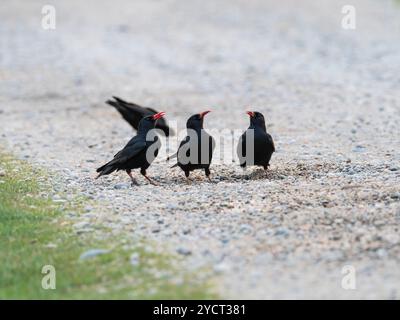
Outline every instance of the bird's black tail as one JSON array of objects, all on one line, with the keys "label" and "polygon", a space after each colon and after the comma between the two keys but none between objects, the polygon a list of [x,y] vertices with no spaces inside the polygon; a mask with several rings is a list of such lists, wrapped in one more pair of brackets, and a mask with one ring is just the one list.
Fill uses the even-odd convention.
[{"label": "bird's black tail", "polygon": [[107,175],[113,172],[117,169],[111,162],[109,162],[99,168],[95,171],[99,173],[97,177],[94,179],[97,179],[102,176],[105,175]]},{"label": "bird's black tail", "polygon": [[106,103],[114,107],[118,110],[121,106],[121,105],[126,104],[126,102],[116,97],[112,97],[116,100],[114,101],[115,100],[110,100],[110,99],[106,101]]},{"label": "bird's black tail", "polygon": [[114,96],[113,97],[114,100],[112,100],[110,99],[106,101],[106,103],[117,108],[117,109],[123,107],[121,108],[132,107],[137,107],[142,108],[142,107],[134,103],[130,102],[128,102],[118,97]]},{"label": "bird's black tail", "polygon": [[118,97],[114,96],[112,97],[118,102],[122,104],[128,104],[128,102]]},{"label": "bird's black tail", "polygon": [[[115,96],[113,96],[114,100],[110,99],[106,101],[106,103],[112,106],[124,117],[126,121],[132,125],[136,130],[137,128],[135,125],[131,123],[131,119],[129,118],[135,117],[139,117],[137,122],[144,116],[140,114],[146,109],[138,105],[121,99]],[[135,113],[139,113],[138,115]]]}]

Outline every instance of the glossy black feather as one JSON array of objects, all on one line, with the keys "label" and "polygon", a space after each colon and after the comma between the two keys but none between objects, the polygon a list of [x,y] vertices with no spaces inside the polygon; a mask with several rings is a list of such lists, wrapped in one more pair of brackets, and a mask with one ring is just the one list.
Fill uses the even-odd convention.
[{"label": "glossy black feather", "polygon": [[[267,133],[265,124],[265,120],[262,114],[258,112],[254,112],[254,116],[250,116],[250,126],[243,134],[240,138],[237,148],[237,153],[239,161],[241,167],[245,167],[249,165],[261,166],[267,169],[269,165],[273,152],[275,152],[275,146],[271,135]],[[249,139],[251,139],[255,149],[248,148],[254,152],[247,154],[246,147],[248,147]]]},{"label": "glossy black feather", "polygon": [[[210,174],[210,165],[212,160],[212,156],[215,148],[215,141],[212,136],[207,133],[203,128],[203,117],[197,113],[188,119],[187,126],[188,134],[181,142],[177,151],[174,155],[168,158],[177,158],[177,163],[171,167],[179,166],[185,173],[187,178],[192,170],[203,169],[208,178]],[[197,156],[193,155],[191,159],[191,150],[197,151]]]},{"label": "glossy black feather", "polygon": [[[142,175],[158,154],[158,151],[161,145],[160,139],[155,134],[152,136],[148,135],[149,131],[155,127],[155,122],[151,116],[145,116],[140,122],[138,129],[138,134],[129,141],[124,148],[117,153],[111,161],[100,167],[96,170],[99,174],[97,178],[103,175],[109,174],[115,171],[124,170],[130,173],[131,169],[141,168]],[[149,157],[147,150],[151,147],[155,149],[154,157]]]},{"label": "glossy black feather", "polygon": [[[129,124],[137,131],[139,123],[143,117],[156,114],[158,111],[152,108],[140,106],[134,103],[128,102],[114,96],[114,100],[107,100],[106,103],[114,107]],[[156,128],[162,130],[166,136],[174,135],[173,131],[168,125],[165,119],[163,117],[157,121]]]}]

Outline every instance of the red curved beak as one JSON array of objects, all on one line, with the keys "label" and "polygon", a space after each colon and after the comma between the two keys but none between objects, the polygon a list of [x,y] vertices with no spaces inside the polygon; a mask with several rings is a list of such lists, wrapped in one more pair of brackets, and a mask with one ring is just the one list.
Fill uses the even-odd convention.
[{"label": "red curved beak", "polygon": [[209,109],[208,111],[207,111],[200,113],[201,118],[204,118],[205,115],[211,112]]},{"label": "red curved beak", "polygon": [[165,115],[165,112],[159,112],[155,114],[154,114],[152,118],[154,119],[152,120],[157,120],[161,118]]},{"label": "red curved beak", "polygon": [[254,112],[250,111],[246,111],[246,112],[250,117],[254,117],[255,113],[254,115]]}]

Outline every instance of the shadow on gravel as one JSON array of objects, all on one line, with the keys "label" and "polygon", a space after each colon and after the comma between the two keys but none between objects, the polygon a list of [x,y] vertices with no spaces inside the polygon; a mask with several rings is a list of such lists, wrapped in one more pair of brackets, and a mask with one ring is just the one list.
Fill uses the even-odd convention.
[{"label": "shadow on gravel", "polygon": [[[380,177],[381,182],[387,181],[389,183],[392,179],[396,179],[400,178],[400,170],[384,165],[320,162],[322,163],[310,163],[302,162],[300,163],[288,162],[286,163],[274,164],[266,171],[261,168],[254,167],[250,167],[245,170],[238,168],[233,165],[217,165],[211,166],[211,176],[212,182],[209,182],[203,171],[199,170],[190,173],[191,182],[187,181],[182,171],[178,168],[169,170],[158,175],[150,175],[159,185],[159,187],[172,186],[187,186],[187,187],[199,185],[216,185],[220,183],[247,183],[254,181],[276,182],[291,183],[298,181],[310,182],[316,180],[325,179],[339,185],[343,190],[362,189],[366,180],[373,178]],[[97,183],[107,188],[122,189],[131,189],[130,183],[125,173],[119,173],[118,175],[106,177]],[[137,173],[136,176],[140,187],[150,186],[148,182]],[[91,177],[88,181],[92,181]]]},{"label": "shadow on gravel", "polygon": [[[271,181],[296,180],[311,180],[324,178],[328,179],[333,178],[365,179],[366,177],[373,176],[379,173],[386,174],[394,174],[400,177],[400,171],[394,172],[384,165],[378,166],[367,164],[356,164],[346,163],[340,164],[336,163],[325,162],[321,163],[285,163],[278,165],[272,165],[270,169],[266,171],[260,168],[252,167],[242,171],[232,166],[216,165],[211,167],[212,179],[213,183],[228,182],[235,182],[256,181],[260,180]],[[183,172],[176,170],[172,176],[162,177],[158,180],[161,184],[190,185],[185,179]],[[196,171],[191,173],[192,184],[205,183],[211,183],[205,178],[203,171]]]}]

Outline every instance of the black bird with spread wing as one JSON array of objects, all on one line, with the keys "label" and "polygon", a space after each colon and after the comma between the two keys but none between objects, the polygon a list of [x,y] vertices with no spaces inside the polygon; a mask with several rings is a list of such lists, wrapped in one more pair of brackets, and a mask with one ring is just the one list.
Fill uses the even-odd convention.
[{"label": "black bird with spread wing", "polygon": [[240,166],[244,168],[249,165],[262,166],[266,170],[268,169],[270,160],[275,148],[272,137],[267,133],[266,129],[264,116],[259,112],[248,111],[247,113],[250,117],[250,125],[249,127],[240,138],[237,148],[237,154],[240,162]]},{"label": "black bird with spread wing", "polygon": [[146,116],[139,122],[137,135],[131,139],[125,147],[115,155],[113,159],[104,165],[97,169],[98,175],[96,179],[104,175],[107,175],[115,171],[125,170],[130,177],[133,185],[137,185],[136,181],[133,177],[131,171],[134,169],[140,168],[140,172],[151,184],[155,184],[146,174],[146,170],[157,156],[161,143],[157,135],[151,130],[154,129],[157,121],[164,116],[165,112],[160,112],[153,115]]},{"label": "black bird with spread wing", "polygon": [[206,111],[192,116],[187,121],[186,128],[187,126],[187,135],[184,140],[181,141],[178,151],[167,159],[168,160],[177,157],[177,163],[171,167],[179,166],[184,172],[187,179],[191,171],[199,169],[204,170],[206,176],[210,181],[210,166],[215,145],[215,140],[203,129],[204,116],[211,111]]},{"label": "black bird with spread wing", "polygon": [[[137,130],[139,125],[140,120],[144,117],[149,115],[153,115],[157,113],[157,111],[151,108],[147,107],[143,107],[136,104],[125,101],[119,98],[114,96],[114,100],[107,100],[106,103],[114,107],[122,116],[133,128]],[[160,119],[157,121],[156,128],[162,130],[166,136],[174,135],[173,131],[168,125],[165,119]]]}]

